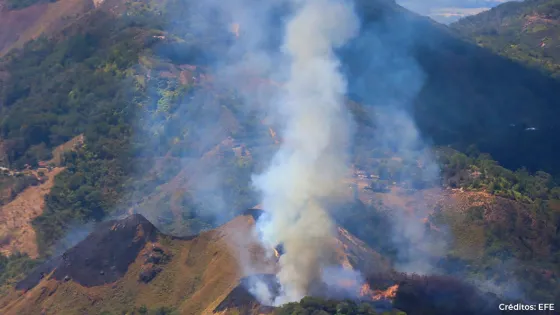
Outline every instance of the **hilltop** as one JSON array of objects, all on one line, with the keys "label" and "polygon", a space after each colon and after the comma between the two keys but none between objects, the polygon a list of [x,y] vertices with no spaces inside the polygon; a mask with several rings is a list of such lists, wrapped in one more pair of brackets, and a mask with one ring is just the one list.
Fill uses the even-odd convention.
[{"label": "hilltop", "polygon": [[[14,290],[0,301],[0,308],[3,314],[33,314],[43,312],[47,314],[71,314],[86,312],[102,313],[106,311],[115,312],[130,311],[147,304],[151,310],[160,307],[169,307],[180,310],[182,314],[209,314],[226,310],[232,307],[246,307],[249,301],[234,305],[240,294],[242,277],[264,274],[275,275],[275,256],[267,259],[263,248],[253,239],[251,231],[255,222],[253,216],[248,214],[236,218],[215,230],[204,232],[199,235],[186,238],[178,238],[163,235],[141,215],[133,215],[120,220],[101,223],[88,237],[58,257],[53,257],[16,285]],[[390,270],[386,261],[342,228],[338,238],[334,243],[340,251],[340,263],[351,268],[366,266],[379,272]]]},{"label": "hilltop", "polygon": [[560,2],[556,0],[530,0],[518,2],[514,1],[502,4],[488,11],[462,19],[450,27],[477,44],[501,55],[531,66],[542,69],[556,78],[560,76],[560,42],[559,38],[560,30]]},{"label": "hilltop", "polygon": [[[262,279],[273,288],[277,285],[275,278],[277,256],[267,258],[262,247],[253,238],[251,231],[261,210],[250,210],[248,214],[240,216],[214,230],[204,232],[199,235],[186,238],[169,237],[163,234],[141,215],[133,215],[120,220],[109,221],[99,224],[89,236],[60,256],[50,259],[17,284],[13,290],[0,299],[0,310],[4,314],[111,314],[129,312],[142,314],[149,310],[167,314],[174,311],[183,314],[286,314],[290,314],[298,308],[332,310],[344,305],[356,309],[359,304],[362,314],[406,314],[393,309],[392,303],[412,314],[423,314],[432,308],[432,314],[473,314],[497,314],[493,303],[498,303],[497,297],[483,294],[472,287],[459,281],[443,277],[422,277],[392,272],[385,260],[341,227],[333,244],[340,253],[339,262],[342,266],[360,271],[366,275],[370,275],[355,302],[327,300],[332,293],[325,293],[325,297],[306,298],[299,303],[291,303],[279,309],[262,305],[247,291],[256,277]],[[442,303],[442,294],[447,294],[448,298]],[[360,270],[359,265],[368,267]]]}]

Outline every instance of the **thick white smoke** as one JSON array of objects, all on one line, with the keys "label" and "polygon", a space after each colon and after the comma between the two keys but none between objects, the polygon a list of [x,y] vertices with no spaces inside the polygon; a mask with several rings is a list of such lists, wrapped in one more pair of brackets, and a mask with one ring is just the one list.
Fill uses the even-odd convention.
[{"label": "thick white smoke", "polygon": [[283,244],[284,252],[280,259],[280,270],[277,276],[282,288],[281,294],[273,303],[280,304],[301,299],[321,280],[321,275],[331,253],[330,243],[333,237],[333,223],[322,204],[326,198],[341,191],[344,177],[348,174],[347,149],[351,137],[349,116],[344,105],[346,82],[339,70],[339,62],[333,51],[357,33],[360,25],[351,5],[339,0],[319,0],[297,1],[293,0],[294,16],[287,22],[283,48],[287,62],[278,67],[289,67],[288,79],[283,88],[283,95],[275,106],[284,123],[282,135],[283,142],[267,171],[254,178],[254,185],[262,193],[263,205],[268,213],[267,220],[259,222],[258,228],[267,247]]}]

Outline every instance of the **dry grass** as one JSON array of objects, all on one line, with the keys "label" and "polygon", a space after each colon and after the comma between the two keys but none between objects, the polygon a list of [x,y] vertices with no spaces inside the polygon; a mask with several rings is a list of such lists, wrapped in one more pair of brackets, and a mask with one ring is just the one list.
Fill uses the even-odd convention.
[{"label": "dry grass", "polygon": [[[65,169],[60,166],[62,157],[65,152],[72,150],[84,142],[83,136],[80,135],[57,147],[53,151],[53,159],[45,163],[58,166],[45,173],[47,180],[40,185],[28,187],[15,197],[15,199],[0,207],[0,252],[4,255],[10,255],[17,251],[28,254],[32,258],[38,257],[38,251],[36,241],[36,235],[31,223],[33,219],[40,215],[43,211],[45,201],[43,200],[54,184],[54,178]],[[35,176],[39,176],[37,171],[31,171]]]},{"label": "dry grass", "polygon": [[16,251],[27,253],[31,258],[36,258],[38,255],[35,232],[31,224],[32,220],[42,213],[44,205],[44,196],[49,193],[54,183],[54,178],[64,169],[59,167],[53,169],[47,173],[48,179],[40,185],[28,187],[22,192],[12,201],[5,205],[0,207],[0,233],[4,241],[0,245],[0,254],[9,255]]},{"label": "dry grass", "polygon": [[49,35],[55,33],[74,22],[78,16],[82,15],[94,8],[93,0],[60,0],[55,2],[38,4],[21,10],[0,12],[0,56],[4,55],[10,50],[14,48],[19,48],[29,41],[38,38],[44,34]]},{"label": "dry grass", "polygon": [[[145,304],[151,309],[163,306],[176,308],[180,313],[185,315],[212,314],[214,309],[225,299],[238,284],[242,277],[254,274],[266,274],[277,273],[276,258],[265,258],[264,249],[252,238],[252,229],[255,223],[252,215],[238,217],[217,229],[203,233],[190,240],[173,239],[162,235],[157,242],[173,255],[170,262],[163,266],[163,270],[148,284],[137,281],[145,262],[141,253],[129,269],[125,276],[113,283],[88,288],[71,281],[57,281],[47,278],[26,293],[12,291],[0,301],[0,314],[10,315],[29,314],[39,314],[44,311],[48,314],[66,315],[75,314],[100,314],[106,311],[116,314],[124,314]],[[378,255],[361,242],[344,230],[340,230],[338,243],[344,251],[339,257],[341,261],[367,259],[374,265],[379,266],[376,260]],[[234,314],[238,310],[230,309],[223,314]],[[249,265],[253,266],[250,270],[242,268]],[[146,248],[150,247],[152,243],[147,243]],[[367,264],[367,260],[360,263]]]},{"label": "dry grass", "polygon": [[73,150],[84,143],[84,137],[83,135],[79,135],[65,143],[58,146],[52,151],[52,159],[46,162],[48,164],[52,164],[56,166],[60,166],[62,162],[62,159],[65,153]]},{"label": "dry grass", "polygon": [[[160,274],[148,284],[138,282],[138,276],[144,262],[141,256],[131,265],[125,277],[112,284],[88,288],[79,285],[71,281],[59,282],[51,279],[42,282],[25,294],[14,292],[0,302],[0,313],[5,315],[38,314],[43,310],[48,314],[99,314],[105,311],[119,314],[144,305],[154,308],[162,306],[175,307],[183,314],[201,314],[208,313],[236,286],[241,277],[241,267],[237,262],[238,255],[250,256],[250,252],[256,245],[242,240],[250,239],[249,233],[254,222],[251,216],[242,216],[213,231],[206,232],[191,240],[172,240],[162,241],[165,247],[172,252],[173,257]],[[259,261],[254,272],[274,272],[273,262]]]}]

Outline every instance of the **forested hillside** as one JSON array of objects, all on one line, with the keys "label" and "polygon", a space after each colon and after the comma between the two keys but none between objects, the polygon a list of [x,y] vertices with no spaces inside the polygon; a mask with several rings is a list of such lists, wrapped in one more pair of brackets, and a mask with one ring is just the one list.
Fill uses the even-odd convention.
[{"label": "forested hillside", "polygon": [[451,25],[452,28],[467,38],[475,42],[480,46],[487,48],[501,55],[536,68],[541,68],[546,72],[557,78],[560,76],[560,1],[554,0],[526,0],[521,2],[512,1],[503,4],[483,13],[465,18]]}]

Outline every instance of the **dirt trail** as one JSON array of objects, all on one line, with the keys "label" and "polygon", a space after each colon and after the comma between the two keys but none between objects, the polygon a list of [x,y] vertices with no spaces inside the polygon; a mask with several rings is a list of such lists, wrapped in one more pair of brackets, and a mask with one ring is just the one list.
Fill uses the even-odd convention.
[{"label": "dirt trail", "polygon": [[9,255],[17,251],[28,254],[30,257],[35,258],[39,255],[36,243],[36,234],[31,224],[32,220],[41,214],[45,203],[44,198],[49,192],[54,184],[54,178],[65,168],[57,167],[44,174],[49,177],[45,182],[36,186],[31,186],[27,188],[22,192],[12,201],[5,205],[0,207],[0,253],[4,255]]}]

